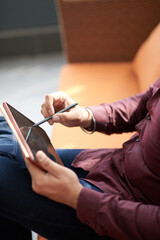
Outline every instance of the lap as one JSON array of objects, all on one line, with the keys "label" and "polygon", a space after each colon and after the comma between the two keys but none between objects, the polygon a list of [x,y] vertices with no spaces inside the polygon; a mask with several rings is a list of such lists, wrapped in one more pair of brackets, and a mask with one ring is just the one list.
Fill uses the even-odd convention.
[{"label": "lap", "polygon": [[97,191],[101,192],[103,191],[92,184],[84,180],[85,177],[87,176],[88,172],[80,168],[74,168],[72,165],[72,163],[77,155],[82,151],[85,149],[57,149],[57,152],[62,161],[64,165],[65,166],[73,170],[77,175],[81,184],[85,187],[96,190]]},{"label": "lap", "polygon": [[102,239],[91,228],[86,225],[82,224],[77,218],[75,210],[67,206],[53,201],[49,199],[39,195],[34,192],[31,187],[31,180],[30,175],[26,167],[20,150],[16,140],[15,140],[11,131],[4,120],[0,118],[0,193],[0,214],[23,225],[32,230],[50,239],[65,239],[63,238],[78,239],[87,236],[93,239]]},{"label": "lap", "polygon": [[3,117],[0,117],[0,156],[3,155],[7,156],[12,157],[15,161],[16,162],[20,164],[24,167],[25,167],[25,163],[23,159],[21,151],[18,143],[10,128],[7,123]]},{"label": "lap", "polygon": [[15,163],[13,158],[10,156],[1,155],[0,158],[0,214],[27,227],[28,228],[50,239],[64,239],[64,236],[68,236],[68,238],[72,239],[76,239],[77,235],[81,236],[85,236],[86,232],[90,237],[97,237],[93,230],[87,226],[83,224],[77,219],[75,210],[67,206],[53,201],[49,199],[37,194],[32,190],[31,185],[31,179],[27,169],[23,167],[18,163]]}]

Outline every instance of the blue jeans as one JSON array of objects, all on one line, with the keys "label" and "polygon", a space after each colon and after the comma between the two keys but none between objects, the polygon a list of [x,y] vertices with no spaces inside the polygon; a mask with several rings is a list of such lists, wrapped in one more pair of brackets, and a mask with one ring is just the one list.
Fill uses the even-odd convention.
[{"label": "blue jeans", "polygon": [[[58,203],[35,193],[31,187],[31,177],[26,167],[18,144],[15,138],[3,117],[0,117],[0,213],[1,217],[0,222],[3,222],[3,218],[8,219],[8,229],[14,221],[18,226],[22,225],[26,229],[32,230],[49,239],[83,239],[81,238],[88,239],[109,239],[106,237],[102,237],[96,234],[95,231],[85,224],[82,224],[76,216],[76,211],[68,206]],[[79,177],[85,177],[87,173],[81,169],[74,169],[71,165],[73,160],[80,150],[67,150],[67,155],[65,150],[57,150],[60,157],[66,166],[69,167],[75,171]],[[84,181],[80,180],[84,186],[100,191],[102,191]],[[12,239],[19,239],[17,238],[12,235]],[[22,240],[26,238],[18,238]]]}]

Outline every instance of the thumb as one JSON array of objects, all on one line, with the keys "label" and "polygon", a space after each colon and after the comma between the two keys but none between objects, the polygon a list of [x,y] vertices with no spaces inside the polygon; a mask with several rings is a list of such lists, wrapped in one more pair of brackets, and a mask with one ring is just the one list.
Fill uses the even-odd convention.
[{"label": "thumb", "polygon": [[61,120],[60,116],[56,114],[56,116],[55,114],[52,118],[53,122],[59,123]]},{"label": "thumb", "polygon": [[64,112],[66,113],[55,114],[52,118],[53,121],[57,123],[63,123],[67,121],[69,121],[70,117],[70,112]]},{"label": "thumb", "polygon": [[61,168],[63,167],[53,161],[49,158],[47,156],[43,151],[38,151],[36,155],[36,157],[41,168],[50,173],[54,175],[58,175],[60,170],[60,168]]}]

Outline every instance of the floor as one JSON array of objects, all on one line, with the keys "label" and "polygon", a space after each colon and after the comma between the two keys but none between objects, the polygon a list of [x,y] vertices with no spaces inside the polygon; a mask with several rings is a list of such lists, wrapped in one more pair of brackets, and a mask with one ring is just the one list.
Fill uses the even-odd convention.
[{"label": "floor", "polygon": [[[54,92],[58,89],[60,70],[65,61],[62,53],[56,53],[52,54],[44,55],[28,56],[6,59],[0,59],[0,105],[4,100],[21,112],[33,121],[40,121],[43,117],[40,112],[41,105],[44,101],[45,95],[48,93]],[[42,126],[50,136],[51,132],[51,127],[45,122]]]},{"label": "floor", "polygon": [[[62,53],[55,53],[54,54],[31,56],[26,56],[14,58],[0,59],[0,105],[4,101],[8,102],[11,105],[35,122],[40,121],[43,117],[40,112],[41,106],[44,100],[45,94],[53,92],[58,89],[60,71],[62,66],[65,62],[64,58]],[[42,125],[50,138],[51,136],[52,128],[47,122]],[[37,235],[33,231],[32,235],[34,240],[37,240]]]}]

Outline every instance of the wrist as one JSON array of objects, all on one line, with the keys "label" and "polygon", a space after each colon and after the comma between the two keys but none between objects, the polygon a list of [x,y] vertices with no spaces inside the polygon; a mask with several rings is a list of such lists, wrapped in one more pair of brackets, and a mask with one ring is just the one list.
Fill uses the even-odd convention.
[{"label": "wrist", "polygon": [[89,123],[88,126],[83,126],[85,125],[81,126],[81,128],[85,133],[92,134],[95,132],[96,128],[96,122],[94,116],[92,112],[89,108],[85,108],[85,109],[88,113],[88,119],[90,119],[90,122],[87,123]]},{"label": "wrist", "polygon": [[77,190],[75,190],[70,202],[69,203],[68,205],[73,208],[76,209],[77,207],[78,199],[81,191],[83,187],[80,183],[79,185],[80,186],[75,189]]},{"label": "wrist", "polygon": [[84,119],[81,125],[82,128],[90,128],[92,126],[93,122],[93,117],[89,110],[90,109],[84,108],[83,107],[83,113],[84,115],[83,119]]}]

